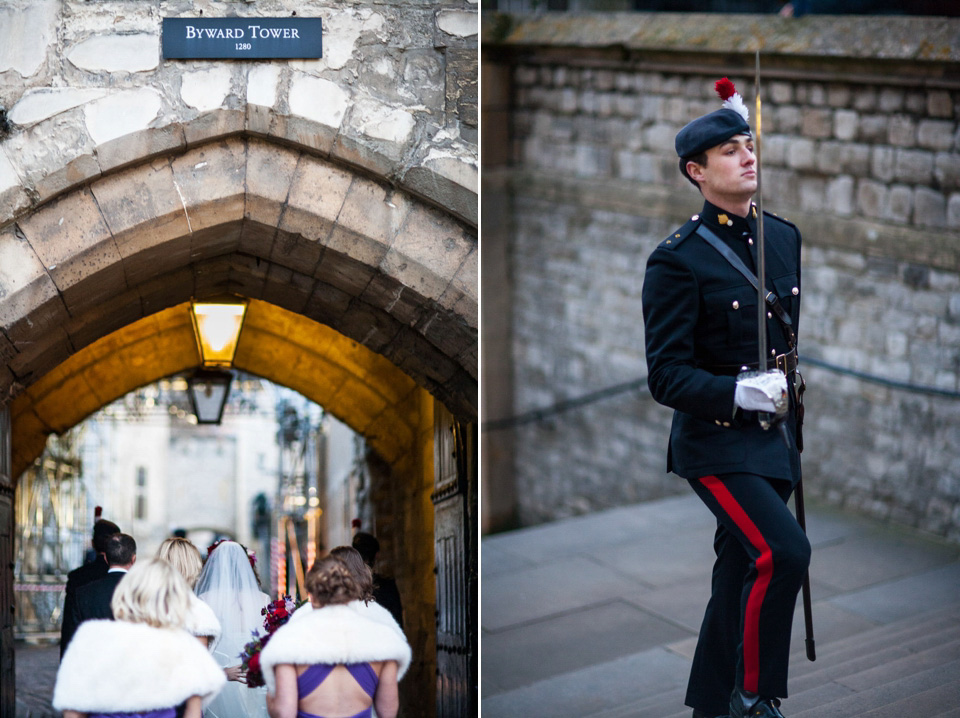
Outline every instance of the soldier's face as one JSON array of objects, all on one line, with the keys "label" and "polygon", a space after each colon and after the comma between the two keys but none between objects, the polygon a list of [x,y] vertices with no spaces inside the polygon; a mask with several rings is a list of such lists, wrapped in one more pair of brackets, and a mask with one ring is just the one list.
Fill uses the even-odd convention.
[{"label": "soldier's face", "polygon": [[748,199],[756,192],[757,184],[756,162],[753,139],[745,135],[737,135],[717,146],[706,151],[707,161],[705,166],[694,165],[695,170],[688,169],[692,177],[699,183],[705,197],[710,200],[711,196],[741,200]]}]

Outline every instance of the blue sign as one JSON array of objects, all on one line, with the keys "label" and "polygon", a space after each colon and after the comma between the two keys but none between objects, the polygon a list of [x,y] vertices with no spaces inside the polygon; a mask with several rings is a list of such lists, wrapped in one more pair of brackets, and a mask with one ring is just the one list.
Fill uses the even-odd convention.
[{"label": "blue sign", "polygon": [[314,59],[322,57],[322,20],[318,18],[287,17],[283,18],[164,18],[162,24],[162,51],[164,59]]}]

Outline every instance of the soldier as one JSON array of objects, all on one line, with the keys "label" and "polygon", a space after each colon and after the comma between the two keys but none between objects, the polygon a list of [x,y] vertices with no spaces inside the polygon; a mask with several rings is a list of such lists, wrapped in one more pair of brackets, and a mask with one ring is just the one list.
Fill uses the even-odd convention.
[{"label": "soldier", "polygon": [[794,608],[810,560],[810,544],[786,503],[800,477],[796,391],[796,331],[800,300],[800,233],[794,225],[771,214],[764,217],[767,287],[779,300],[769,307],[765,329],[771,356],[767,367],[758,367],[758,293],[746,275],[756,273],[757,228],[756,207],[751,200],[758,186],[756,158],[746,108],[728,79],[717,83],[724,107],[691,122],[678,133],[675,143],[681,173],[703,193],[703,209],[668,237],[650,254],[642,292],[649,388],[655,400],[675,410],[668,447],[667,469],[686,479],[717,519],[712,595],[705,611],[685,700],[696,718],[757,716],[763,718],[782,718],[779,699],[786,697],[789,648]]}]

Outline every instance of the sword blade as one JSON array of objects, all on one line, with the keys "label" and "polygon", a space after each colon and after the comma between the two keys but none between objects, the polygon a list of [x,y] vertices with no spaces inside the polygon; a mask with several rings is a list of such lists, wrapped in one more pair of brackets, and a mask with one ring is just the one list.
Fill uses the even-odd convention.
[{"label": "sword blade", "polygon": [[760,72],[760,53],[757,49],[756,54],[755,74],[756,110],[756,136],[754,142],[754,149],[756,157],[755,165],[757,181],[756,201],[757,209],[757,276],[759,285],[758,290],[758,370],[763,371],[768,367],[766,317],[765,252],[761,165],[762,137],[762,118]]}]

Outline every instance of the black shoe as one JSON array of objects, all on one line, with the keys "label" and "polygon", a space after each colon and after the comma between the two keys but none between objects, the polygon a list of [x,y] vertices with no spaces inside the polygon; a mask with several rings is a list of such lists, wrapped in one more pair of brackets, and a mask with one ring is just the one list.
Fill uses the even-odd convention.
[{"label": "black shoe", "polygon": [[779,710],[780,701],[774,697],[768,699],[748,694],[735,688],[731,696],[729,718],[785,718]]},{"label": "black shoe", "polygon": [[692,718],[730,718],[727,714],[720,715],[710,714],[705,713],[698,710],[694,709],[692,716]]}]

